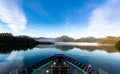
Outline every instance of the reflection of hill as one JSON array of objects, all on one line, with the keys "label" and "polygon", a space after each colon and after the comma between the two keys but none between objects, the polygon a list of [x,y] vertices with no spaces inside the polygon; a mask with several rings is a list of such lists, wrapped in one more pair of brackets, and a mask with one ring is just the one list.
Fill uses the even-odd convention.
[{"label": "reflection of hill", "polygon": [[74,46],[55,46],[56,48],[61,50],[64,51],[70,50],[74,48]]},{"label": "reflection of hill", "polygon": [[76,48],[79,48],[83,50],[93,51],[97,49],[98,50],[104,50],[108,52],[120,52],[120,51],[113,46],[76,46]]},{"label": "reflection of hill", "polygon": [[106,50],[108,52],[120,52],[120,50],[116,48],[113,46],[100,46],[99,48],[102,50]]},{"label": "reflection of hill", "polygon": [[96,46],[77,46],[75,47],[83,50],[85,50],[92,51],[98,49],[98,47]]},{"label": "reflection of hill", "polygon": [[103,50],[109,52],[120,52],[120,50],[117,49],[113,46],[78,46],[64,45],[39,45],[36,47],[41,48],[55,48],[59,49],[63,51],[67,51],[73,49],[73,48],[77,48],[83,50],[91,51],[98,50]]},{"label": "reflection of hill", "polygon": [[0,45],[0,53],[3,54],[7,54],[13,51],[18,51],[22,50],[26,51],[27,49],[31,49],[35,47],[37,45],[21,45],[23,46],[19,45],[16,46],[12,45],[6,45],[8,46],[4,45]]},{"label": "reflection of hill", "polygon": [[97,50],[104,50],[108,52],[120,52],[120,51],[113,46],[54,46],[58,49],[59,49],[63,51],[70,50],[74,48],[78,48],[82,50],[92,51]]}]

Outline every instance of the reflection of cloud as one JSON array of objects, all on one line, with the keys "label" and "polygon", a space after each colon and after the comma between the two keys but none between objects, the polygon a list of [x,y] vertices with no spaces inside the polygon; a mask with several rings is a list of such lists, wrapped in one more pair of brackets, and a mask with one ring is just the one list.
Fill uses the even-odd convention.
[{"label": "reflection of cloud", "polygon": [[10,53],[12,54],[7,57],[9,58],[6,58],[6,61],[1,63],[0,64],[1,68],[0,66],[0,74],[8,74],[10,72],[14,71],[16,69],[20,69],[23,65],[23,57],[18,55],[15,53]]},{"label": "reflection of cloud", "polygon": [[118,35],[117,31],[120,31],[119,26],[120,28],[120,20],[119,22],[120,18],[120,3],[119,5],[120,1],[120,0],[106,0],[108,1],[104,4],[103,4],[92,11],[91,15],[89,19],[89,24],[88,31],[87,31],[89,34],[97,36],[105,34],[103,35]]},{"label": "reflection of cloud", "polygon": [[0,20],[8,25],[8,27],[12,29],[12,30],[18,32],[16,31],[21,30],[25,29],[25,26],[27,21],[24,14],[18,5],[17,0],[0,0]]}]

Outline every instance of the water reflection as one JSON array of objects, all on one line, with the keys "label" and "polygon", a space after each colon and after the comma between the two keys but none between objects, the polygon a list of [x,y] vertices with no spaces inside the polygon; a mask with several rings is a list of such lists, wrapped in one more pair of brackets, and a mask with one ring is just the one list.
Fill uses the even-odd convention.
[{"label": "water reflection", "polygon": [[[61,45],[37,45],[36,47],[34,46],[1,46],[0,49],[0,53],[3,53],[1,54],[0,55],[0,66],[1,66],[0,70],[0,74],[7,74],[12,71],[16,69],[18,69],[26,67],[36,62],[37,61],[41,60],[50,56],[52,56],[56,54],[65,54],[65,55],[78,60],[88,65],[89,64],[91,64],[93,68],[98,69],[100,68],[106,71],[110,74],[120,74],[119,68],[120,70],[120,63],[119,65],[120,59],[119,60],[120,55],[119,50],[114,47],[110,46],[98,46],[100,47],[94,46],[77,46]],[[113,68],[111,71],[111,67]],[[113,52],[115,53],[110,53]]]},{"label": "water reflection", "polygon": [[28,46],[22,45],[23,46],[19,45],[15,46],[9,45],[0,45],[0,54],[8,54],[12,52],[13,51],[18,51],[22,50],[25,51],[29,49],[33,49],[35,46],[36,45],[31,46],[33,45],[26,45]]},{"label": "water reflection", "polygon": [[103,50],[109,52],[120,52],[120,50],[113,46],[79,46],[65,45],[39,45],[35,47],[42,48],[55,48],[59,49],[63,51],[67,51],[72,49],[75,48],[76,48],[89,51],[99,50]]},{"label": "water reflection", "polygon": [[113,46],[78,46],[64,45],[40,45],[34,46],[36,45],[30,46],[27,45],[26,47],[25,45],[21,46],[17,45],[19,46],[13,46],[9,45],[5,46],[6,45],[2,46],[4,45],[0,45],[0,54],[8,54],[12,52],[13,51],[21,51],[19,50],[27,51],[29,49],[33,49],[34,47],[41,48],[54,48],[64,51],[72,50],[73,48],[77,48],[82,50],[93,51],[97,49],[98,50],[104,50],[108,52],[120,52],[120,50],[116,48]]},{"label": "water reflection", "polygon": [[93,51],[96,50],[102,50],[106,51],[110,53],[111,52],[120,52],[120,50],[119,50],[113,46],[79,46],[75,48],[79,48],[83,50]]},{"label": "water reflection", "polygon": [[12,71],[16,69],[20,69],[24,66],[23,57],[19,55],[18,56],[16,52],[13,52],[6,58],[5,59],[3,62],[0,62],[0,67],[1,65],[0,70],[0,74],[7,74]]}]

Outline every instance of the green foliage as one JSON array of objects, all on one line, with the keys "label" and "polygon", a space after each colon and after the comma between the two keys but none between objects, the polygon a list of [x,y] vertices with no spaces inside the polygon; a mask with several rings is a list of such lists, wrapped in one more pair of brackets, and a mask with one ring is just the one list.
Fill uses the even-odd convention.
[{"label": "green foliage", "polygon": [[63,35],[65,36],[63,36],[56,38],[57,41],[64,42],[73,42],[74,40],[74,39],[70,37]]},{"label": "green foliage", "polygon": [[28,36],[14,36],[10,33],[0,33],[0,45],[34,45],[38,43],[37,41],[36,41],[32,38]]},{"label": "green foliage", "polygon": [[36,41],[32,38],[28,36],[14,36],[10,33],[0,33],[0,53],[4,53],[7,54],[14,50],[27,50],[28,48],[31,49],[37,45],[38,44],[40,43]]},{"label": "green foliage", "polygon": [[0,33],[0,37],[9,37],[14,36],[10,33]]}]

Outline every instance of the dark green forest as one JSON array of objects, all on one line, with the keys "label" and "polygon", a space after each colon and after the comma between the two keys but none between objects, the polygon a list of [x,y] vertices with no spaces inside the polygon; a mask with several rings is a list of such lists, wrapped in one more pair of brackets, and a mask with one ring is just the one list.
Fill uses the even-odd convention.
[{"label": "dark green forest", "polygon": [[35,45],[40,43],[36,41],[32,38],[28,36],[23,36],[25,35],[21,36],[14,36],[10,33],[0,33],[0,45]]}]

